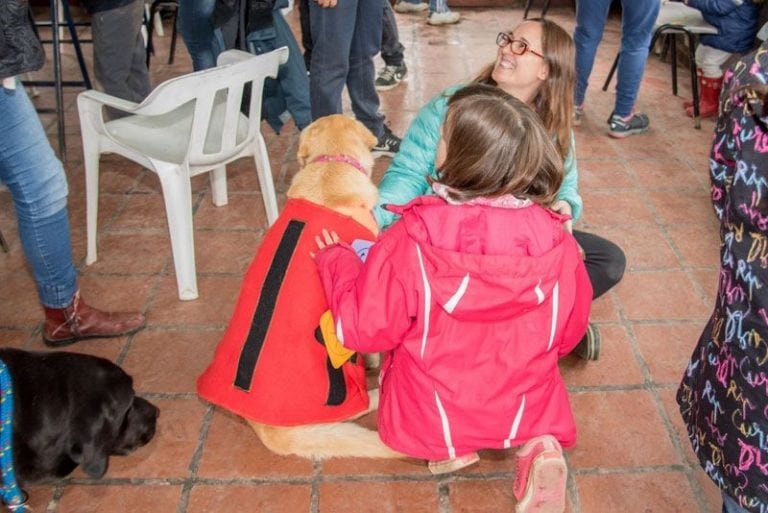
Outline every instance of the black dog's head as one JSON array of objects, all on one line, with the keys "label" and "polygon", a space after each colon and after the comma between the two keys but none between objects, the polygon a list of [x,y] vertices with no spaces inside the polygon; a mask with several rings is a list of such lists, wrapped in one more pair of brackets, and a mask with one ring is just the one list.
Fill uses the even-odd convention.
[{"label": "black dog's head", "polygon": [[100,478],[106,473],[110,455],[124,455],[148,443],[154,437],[159,409],[144,399],[136,396],[132,384],[132,378],[118,366],[108,360],[88,355],[62,352],[50,353],[36,353],[4,348],[0,352],[0,357],[8,366],[14,386],[14,455],[20,480],[27,482],[53,477],[65,477],[78,465],[92,478]]},{"label": "black dog's head", "polygon": [[159,409],[146,400],[133,394],[133,389],[123,388],[122,393],[114,394],[107,403],[100,397],[93,397],[91,407],[82,409],[82,415],[74,422],[78,426],[70,444],[69,456],[72,461],[80,465],[85,473],[94,478],[101,478],[107,471],[110,455],[125,455],[147,444],[154,437]]},{"label": "black dog's head", "polygon": [[[75,428],[71,436],[69,457],[76,463],[81,465],[84,472],[93,478],[102,478],[108,467],[108,463],[110,455],[125,455],[149,442],[155,434],[156,420],[159,414],[158,408],[142,398],[136,396],[132,384],[132,378],[119,367],[111,362],[99,359],[96,365],[86,365],[90,374],[90,385],[74,406],[75,416],[71,421]],[[75,388],[80,390],[81,380],[74,380]]]}]

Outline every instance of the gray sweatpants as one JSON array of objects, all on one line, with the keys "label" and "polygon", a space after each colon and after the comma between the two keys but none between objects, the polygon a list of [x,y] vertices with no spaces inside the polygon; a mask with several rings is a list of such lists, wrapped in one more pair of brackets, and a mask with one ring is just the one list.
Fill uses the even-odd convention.
[{"label": "gray sweatpants", "polygon": [[143,0],[136,0],[122,7],[94,13],[92,19],[93,52],[95,77],[104,92],[129,101],[140,102],[148,95],[151,89],[146,61],[146,50],[141,32],[144,4]]}]

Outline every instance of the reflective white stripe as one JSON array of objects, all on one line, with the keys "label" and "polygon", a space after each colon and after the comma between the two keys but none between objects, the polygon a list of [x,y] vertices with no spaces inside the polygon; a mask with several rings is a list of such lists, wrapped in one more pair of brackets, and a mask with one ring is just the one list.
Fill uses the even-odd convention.
[{"label": "reflective white stripe", "polygon": [[336,327],[336,336],[341,344],[343,345],[344,341],[341,318],[340,316],[337,320]]},{"label": "reflective white stripe", "polygon": [[549,340],[547,347],[547,352],[551,349],[554,339],[556,331],[557,325],[558,310],[559,302],[559,282],[556,282],[553,289],[552,298],[552,311],[551,330]]},{"label": "reflective white stripe", "polygon": [[424,328],[420,356],[423,360],[427,340],[430,320],[431,296],[431,290],[424,267],[422,256],[418,243],[416,247],[419,264],[422,275],[424,290]]},{"label": "reflective white stripe", "polygon": [[504,444],[504,448],[511,448],[511,441],[516,438],[517,432],[522,419],[523,414],[525,407],[525,395],[523,395],[519,408],[512,425],[509,435],[508,439],[505,440]]},{"label": "reflective white stripe", "polygon": [[448,450],[449,458],[456,458],[455,448],[453,447],[451,434],[449,422],[445,411],[442,404],[436,391],[435,392],[435,398],[437,407],[441,418],[441,422],[443,430],[444,439],[446,446]]},{"label": "reflective white stripe", "polygon": [[540,287],[541,281],[540,279],[534,290],[535,293],[537,297],[537,304],[541,304],[544,300],[545,299],[545,295],[541,288]]},{"label": "reflective white stripe", "polygon": [[470,277],[468,272],[462,280],[458,289],[450,299],[445,303],[444,308],[448,313],[452,313],[459,301],[463,296],[467,290]]}]

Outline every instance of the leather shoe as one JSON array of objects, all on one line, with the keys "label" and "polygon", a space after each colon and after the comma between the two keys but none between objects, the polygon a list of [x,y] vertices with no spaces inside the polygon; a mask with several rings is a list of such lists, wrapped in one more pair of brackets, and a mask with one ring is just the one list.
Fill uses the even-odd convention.
[{"label": "leather shoe", "polygon": [[143,328],[146,323],[146,317],[140,313],[118,313],[101,311],[86,305],[78,290],[75,294],[71,304],[63,308],[49,308],[44,306],[45,316],[45,323],[43,329],[43,339],[45,344],[50,347],[62,347],[86,338],[100,338],[113,337],[131,334]]}]

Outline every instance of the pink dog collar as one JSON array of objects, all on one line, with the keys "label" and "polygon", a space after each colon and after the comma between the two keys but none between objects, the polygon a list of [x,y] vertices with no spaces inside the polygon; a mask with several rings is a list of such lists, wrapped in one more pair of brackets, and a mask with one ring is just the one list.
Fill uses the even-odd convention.
[{"label": "pink dog collar", "polygon": [[325,162],[341,162],[346,163],[351,165],[368,177],[368,173],[366,170],[358,160],[350,156],[346,155],[321,155],[314,158],[310,163]]}]

